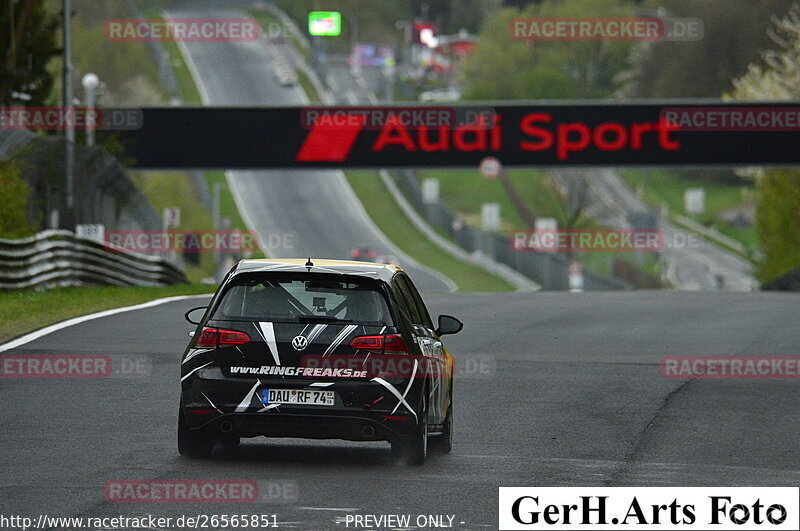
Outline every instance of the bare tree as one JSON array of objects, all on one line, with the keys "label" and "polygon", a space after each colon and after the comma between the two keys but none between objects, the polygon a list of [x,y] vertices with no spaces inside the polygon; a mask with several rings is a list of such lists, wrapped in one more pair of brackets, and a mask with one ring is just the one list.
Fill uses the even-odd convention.
[{"label": "bare tree", "polygon": [[[585,176],[578,173],[572,173],[570,174],[561,176],[562,183],[561,192],[564,209],[564,215],[561,221],[562,227],[569,231],[576,228],[589,204],[591,199],[588,185]],[[572,247],[569,247],[566,254],[568,263],[572,261],[573,255]]]}]

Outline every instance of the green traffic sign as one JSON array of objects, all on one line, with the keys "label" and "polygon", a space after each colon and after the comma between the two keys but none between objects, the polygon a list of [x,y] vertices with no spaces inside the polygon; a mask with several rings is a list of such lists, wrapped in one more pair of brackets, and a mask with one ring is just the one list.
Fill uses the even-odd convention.
[{"label": "green traffic sign", "polygon": [[341,33],[341,22],[342,18],[340,12],[325,12],[317,11],[315,12],[310,12],[308,18],[309,34],[313,36],[339,36]]}]

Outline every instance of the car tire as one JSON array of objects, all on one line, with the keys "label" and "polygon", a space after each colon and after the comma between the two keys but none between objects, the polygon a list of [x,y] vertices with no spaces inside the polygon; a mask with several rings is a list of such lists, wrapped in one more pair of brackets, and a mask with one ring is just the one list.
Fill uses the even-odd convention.
[{"label": "car tire", "polygon": [[421,414],[421,419],[417,426],[413,435],[409,437],[399,438],[392,441],[392,455],[394,459],[406,462],[411,465],[421,465],[425,463],[428,451],[428,437],[427,408]]},{"label": "car tire", "polygon": [[210,430],[205,428],[194,430],[190,429],[185,419],[182,405],[179,412],[177,441],[179,454],[183,456],[196,459],[208,457],[212,452],[216,438],[214,433]]}]

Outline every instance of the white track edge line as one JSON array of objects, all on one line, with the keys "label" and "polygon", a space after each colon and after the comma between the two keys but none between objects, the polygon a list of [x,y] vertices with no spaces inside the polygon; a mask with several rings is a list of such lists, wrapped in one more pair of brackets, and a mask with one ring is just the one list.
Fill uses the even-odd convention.
[{"label": "white track edge line", "polygon": [[11,341],[0,345],[0,353],[26,344],[57,331],[88,321],[131,311],[157,306],[162,304],[195,298],[208,297],[214,296],[212,293],[201,295],[177,296],[158,299],[135,305],[107,310],[73,318],[50,325],[30,333],[26,334]]}]

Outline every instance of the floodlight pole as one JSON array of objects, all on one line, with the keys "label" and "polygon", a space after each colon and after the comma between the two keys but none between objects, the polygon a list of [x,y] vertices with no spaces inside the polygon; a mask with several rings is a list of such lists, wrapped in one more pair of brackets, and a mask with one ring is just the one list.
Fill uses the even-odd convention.
[{"label": "floodlight pole", "polygon": [[[63,0],[63,43],[64,47],[63,72],[63,112],[71,119],[74,110],[73,79],[74,73],[72,59],[72,0]],[[64,188],[65,198],[65,209],[62,227],[72,231],[76,222],[75,207],[75,180],[74,176],[75,156],[74,146],[75,140],[75,129],[68,124],[65,131],[65,184]]]}]

